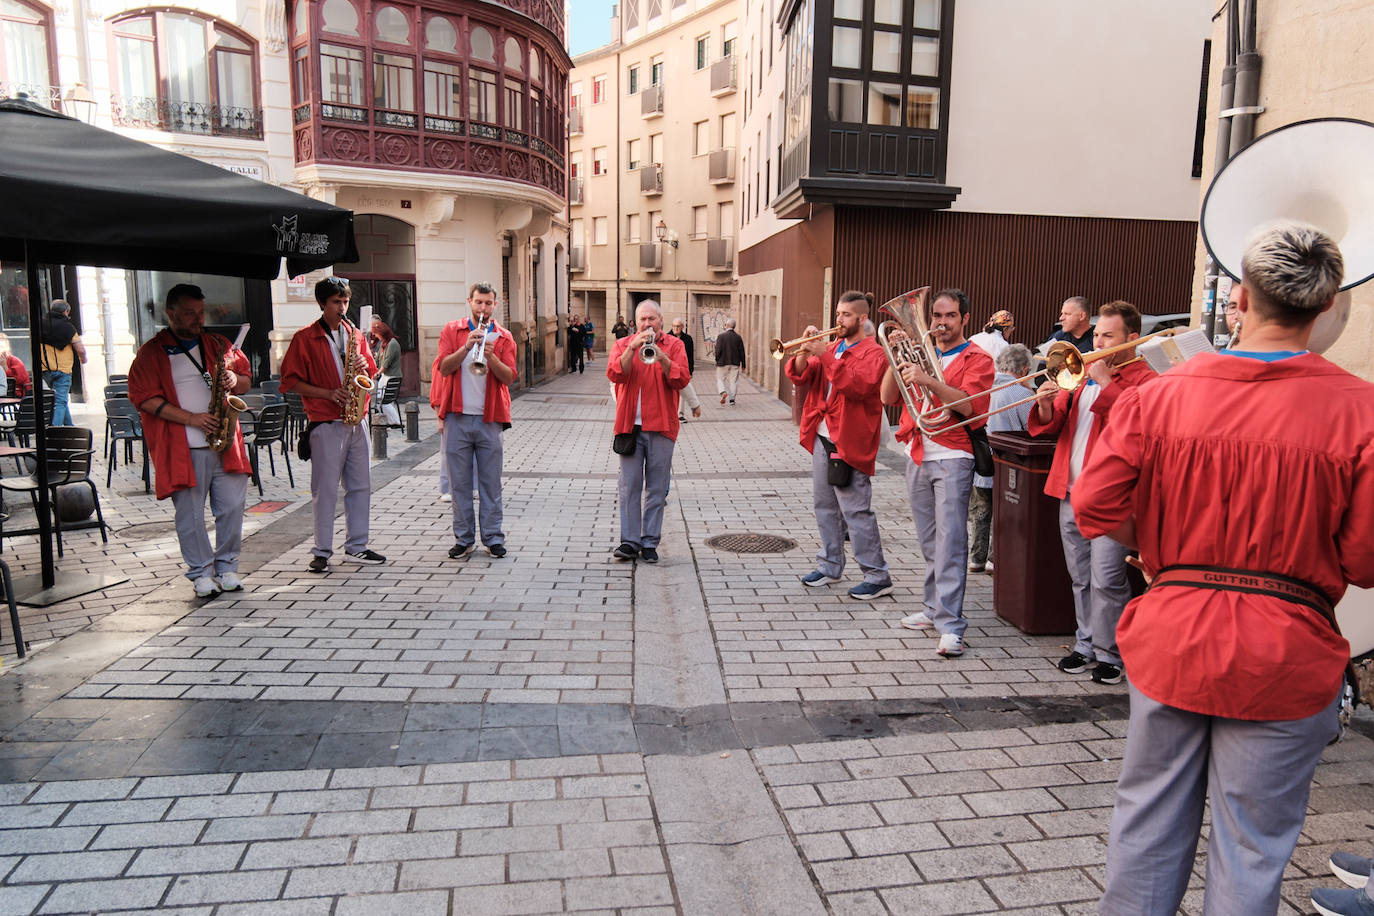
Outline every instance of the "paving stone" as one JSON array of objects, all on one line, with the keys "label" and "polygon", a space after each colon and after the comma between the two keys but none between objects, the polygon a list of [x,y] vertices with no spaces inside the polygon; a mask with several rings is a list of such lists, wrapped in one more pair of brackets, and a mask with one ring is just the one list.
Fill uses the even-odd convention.
[{"label": "paving stone", "polygon": [[1001,907],[977,881],[960,881],[879,890],[879,894],[893,913],[918,913],[924,916],[947,916],[998,911]]},{"label": "paving stone", "polygon": [[597,878],[571,878],[564,883],[567,907],[572,910],[599,908],[608,909],[618,909],[634,906],[672,905],[673,894],[666,876],[640,875]]},{"label": "paving stone", "polygon": [[457,854],[458,834],[453,830],[412,833],[402,833],[387,835],[370,835],[359,837],[353,857],[353,862],[394,861],[405,861],[423,859],[452,858]]},{"label": "paving stone", "polygon": [[513,881],[527,881],[611,875],[610,857],[606,850],[591,848],[537,852],[516,852],[509,856],[509,878]]},{"label": "paving stone", "polygon": [[29,854],[74,851],[84,849],[96,832],[96,826],[76,827],[0,829],[0,854]]},{"label": "paving stone", "polygon": [[988,878],[985,883],[994,896],[1005,905],[1033,905],[1099,899],[1102,890],[1079,870],[1061,870],[1013,876]]},{"label": "paving stone", "polygon": [[172,879],[163,877],[77,882],[59,885],[47,898],[38,912],[46,914],[98,912],[113,899],[130,909],[156,907]]},{"label": "paving stone", "polygon": [[450,912],[448,891],[424,891],[386,894],[372,894],[340,898],[334,912],[336,916],[446,916]]},{"label": "paving stone", "polygon": [[821,886],[827,893],[850,890],[883,887],[916,883],[921,879],[909,860],[904,855],[888,855],[865,858],[848,859],[814,863],[813,870]]},{"label": "paving stone", "polygon": [[180,874],[190,872],[230,871],[236,868],[243,855],[245,843],[146,848],[138,852],[127,873],[131,876],[146,875]]},{"label": "paving stone", "polygon": [[106,878],[118,876],[133,856],[133,851],[76,852],[32,855],[26,857],[8,878],[9,883],[61,882],[93,878]]},{"label": "paving stone", "polygon": [[439,859],[402,861],[398,885],[399,889],[449,888],[463,888],[480,885],[498,884],[505,880],[505,857],[500,855],[487,856],[469,856],[453,859]]},{"label": "paving stone", "polygon": [[477,828],[462,830],[460,837],[460,854],[465,855],[487,855],[526,851],[554,850],[560,846],[557,828],[550,826],[530,826],[525,827],[491,828]]},{"label": "paving stone", "polygon": [[118,848],[132,849],[162,845],[180,845],[194,843],[204,830],[207,820],[179,820],[148,823],[122,824],[105,826],[89,847],[93,849]]},{"label": "paving stone", "polygon": [[367,864],[293,868],[283,894],[284,897],[310,897],[334,894],[345,896],[356,894],[378,893],[394,889],[399,865],[395,863],[371,863]]},{"label": "paving stone", "polygon": [[342,864],[348,861],[352,840],[346,836],[254,842],[249,848],[242,862],[242,869],[267,869]]}]

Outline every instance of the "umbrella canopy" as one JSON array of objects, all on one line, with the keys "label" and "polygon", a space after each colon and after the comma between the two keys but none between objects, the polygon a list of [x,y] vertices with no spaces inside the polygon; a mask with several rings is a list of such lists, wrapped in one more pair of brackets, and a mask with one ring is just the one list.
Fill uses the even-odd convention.
[{"label": "umbrella canopy", "polygon": [[277,278],[284,256],[291,276],[340,262],[357,261],[353,212],[86,124],[22,99],[0,102],[0,260],[24,260],[27,241],[29,257],[41,263],[68,264],[207,273],[264,279]]}]

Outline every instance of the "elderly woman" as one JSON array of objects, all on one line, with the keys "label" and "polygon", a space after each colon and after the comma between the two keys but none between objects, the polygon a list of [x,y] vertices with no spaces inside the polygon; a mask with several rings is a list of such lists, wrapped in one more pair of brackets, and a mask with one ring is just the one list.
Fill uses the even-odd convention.
[{"label": "elderly woman", "polygon": [[3,364],[5,375],[14,380],[14,397],[23,397],[32,391],[32,384],[29,372],[22,361],[12,353],[10,340],[6,334],[0,332],[0,360]]},{"label": "elderly woman", "polygon": [[[371,333],[379,342],[379,352],[377,360],[379,371],[376,381],[378,399],[386,387],[387,381],[392,378],[399,378],[401,374],[401,345],[389,325],[381,319],[374,317],[372,322]],[[401,422],[398,408],[394,402],[382,406],[381,410],[388,424],[392,426],[400,426]]]}]

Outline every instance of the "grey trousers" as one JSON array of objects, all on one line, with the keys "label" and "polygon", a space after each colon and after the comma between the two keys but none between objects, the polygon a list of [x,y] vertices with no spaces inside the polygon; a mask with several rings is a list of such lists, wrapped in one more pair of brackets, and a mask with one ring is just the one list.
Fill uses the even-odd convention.
[{"label": "grey trousers", "polygon": [[1174,916],[1185,892],[1194,864],[1205,801],[1210,801],[1212,817],[1206,865],[1205,916],[1260,916],[1277,913],[1283,872],[1293,852],[1304,821],[1311,780],[1326,744],[1337,732],[1338,699],[1312,717],[1283,721],[1248,721],[1199,715],[1153,701],[1131,686],[1127,744],[1111,823],[1105,889],[1099,911],[1106,916]]},{"label": "grey trousers", "polygon": [[1106,536],[1090,539],[1084,537],[1079,531],[1070,501],[1061,499],[1059,511],[1060,532],[1067,568],[1071,579],[1077,626],[1074,650],[1086,657],[1117,666],[1121,665],[1116,638],[1116,629],[1130,595],[1126,558],[1129,549]]},{"label": "grey trousers", "polygon": [[333,529],[339,486],[343,483],[346,526],[344,552],[355,553],[366,548],[368,542],[370,505],[369,432],[368,424],[365,420],[355,426],[348,426],[339,421],[329,422],[315,427],[311,434],[311,481],[315,534],[314,556],[329,557],[333,552]]},{"label": "grey trousers", "polygon": [[991,558],[992,502],[993,489],[975,486],[971,490],[969,509],[969,557],[970,565],[982,565]]},{"label": "grey trousers", "polygon": [[[242,541],[243,518],[250,474],[229,473],[224,470],[223,457],[208,448],[191,448],[191,458],[197,483],[195,487],[174,491],[171,496],[174,508],[176,530],[183,559],[187,566],[186,577],[191,580],[237,571]],[[205,505],[208,496],[215,523],[215,546],[212,550],[205,522]]]},{"label": "grey trousers", "polygon": [[843,489],[829,485],[827,473],[828,456],[818,435],[813,447],[813,501],[822,546],[817,555],[818,570],[831,578],[840,578],[845,566],[844,536],[848,530],[852,550],[866,582],[882,585],[891,583],[890,571],[883,554],[876,514],[871,507],[872,486],[870,477],[857,469],[853,470],[851,484]]},{"label": "grey trousers", "polygon": [[450,413],[444,417],[443,434],[444,462],[452,496],[452,527],[457,542],[470,545],[475,543],[477,519],[474,513],[472,497],[474,474],[480,501],[480,527],[482,544],[489,546],[504,543],[501,478],[503,458],[502,424],[484,422],[481,416]]},{"label": "grey trousers", "polygon": [[973,457],[907,463],[906,476],[910,506],[916,525],[926,568],[923,594],[926,611],[936,629],[942,634],[963,635],[967,627],[963,606],[967,572],[967,518],[974,463]]},{"label": "grey trousers", "polygon": [[621,540],[638,548],[649,547],[656,548],[660,542],[663,517],[670,482],[672,460],[675,442],[662,433],[642,431],[637,435],[636,450],[631,455],[619,455],[618,497],[620,506]]},{"label": "grey trousers", "polygon": [[735,400],[737,392],[738,381],[742,368],[738,365],[717,365],[716,370],[716,375],[718,394],[727,394],[730,402]]}]

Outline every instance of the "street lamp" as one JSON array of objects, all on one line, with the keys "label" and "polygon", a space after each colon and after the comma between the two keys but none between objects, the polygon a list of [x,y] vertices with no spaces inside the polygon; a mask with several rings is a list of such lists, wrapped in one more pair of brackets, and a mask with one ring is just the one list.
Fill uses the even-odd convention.
[{"label": "street lamp", "polygon": [[677,234],[669,230],[663,219],[660,219],[656,225],[654,230],[656,239],[661,243],[667,242],[675,250],[678,246]]},{"label": "street lamp", "polygon": [[64,106],[67,114],[87,124],[93,124],[96,107],[96,101],[87,86],[82,82],[77,82],[66,93],[63,98]]}]

